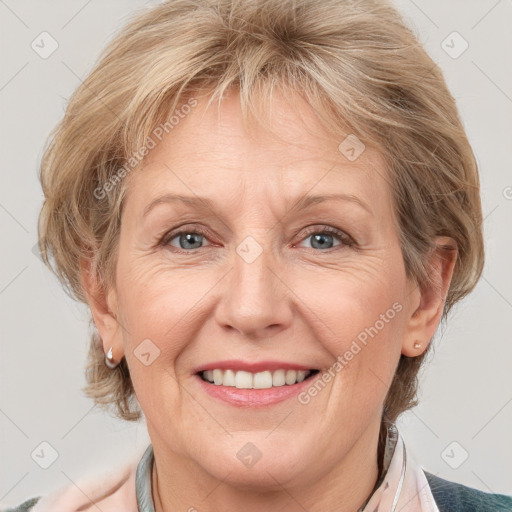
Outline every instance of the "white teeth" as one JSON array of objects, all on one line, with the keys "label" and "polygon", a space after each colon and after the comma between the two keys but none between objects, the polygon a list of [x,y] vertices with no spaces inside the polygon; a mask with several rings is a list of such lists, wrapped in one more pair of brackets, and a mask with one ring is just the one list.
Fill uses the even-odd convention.
[{"label": "white teeth", "polygon": [[221,385],[223,382],[223,374],[222,370],[216,369],[214,370],[213,371],[213,380],[216,385]]},{"label": "white teeth", "polygon": [[252,374],[248,372],[244,371],[237,371],[235,377],[235,384],[236,388],[241,389],[248,389],[252,388],[253,381]]},{"label": "white teeth", "polygon": [[229,386],[234,387],[236,386],[235,373],[233,370],[227,370],[224,372],[224,376],[222,384],[225,386]]},{"label": "white teeth", "polygon": [[271,371],[265,371],[254,374],[253,381],[253,389],[262,389],[271,388],[273,383],[273,379]]},{"label": "white teeth", "polygon": [[243,371],[225,370],[215,369],[202,372],[203,379],[216,385],[220,385],[242,389],[265,389],[287,385],[292,385],[304,381],[312,372],[308,370],[287,370],[281,369],[273,371],[265,371],[254,373]]},{"label": "white teeth", "polygon": [[297,371],[297,382],[302,382],[306,377],[307,373],[308,372],[300,370],[302,371]]},{"label": "white teeth", "polygon": [[277,386],[281,386],[285,385],[285,370],[277,370],[273,373],[272,380],[272,384],[275,388]]},{"label": "white teeth", "polygon": [[295,383],[296,382],[297,372],[294,370],[287,370],[285,378],[285,381],[287,385],[291,385]]}]

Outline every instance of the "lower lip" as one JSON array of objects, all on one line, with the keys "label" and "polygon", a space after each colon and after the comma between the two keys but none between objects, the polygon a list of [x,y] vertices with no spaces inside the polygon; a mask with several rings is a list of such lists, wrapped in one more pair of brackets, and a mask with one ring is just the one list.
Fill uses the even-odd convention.
[{"label": "lower lip", "polygon": [[251,407],[272,405],[286,400],[296,396],[303,390],[311,385],[312,383],[319,374],[317,374],[299,383],[263,389],[239,389],[235,387],[225,386],[213,384],[205,381],[198,375],[195,376],[203,390],[211,396],[233,405],[241,407]]}]

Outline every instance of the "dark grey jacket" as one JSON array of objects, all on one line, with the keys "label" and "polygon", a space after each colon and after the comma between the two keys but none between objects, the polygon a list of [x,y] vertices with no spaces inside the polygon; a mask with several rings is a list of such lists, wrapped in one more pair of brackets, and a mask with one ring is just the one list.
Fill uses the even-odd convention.
[{"label": "dark grey jacket", "polygon": [[[445,480],[429,473],[425,472],[428,481],[433,495],[440,512],[512,512],[512,497],[503,495],[486,493],[463,485]],[[13,508],[1,512],[29,512],[41,497],[34,497]]]},{"label": "dark grey jacket", "polygon": [[457,483],[451,482],[433,475],[425,471],[426,476],[433,495],[440,512],[512,512],[512,497],[499,494],[492,494],[483,492]]}]

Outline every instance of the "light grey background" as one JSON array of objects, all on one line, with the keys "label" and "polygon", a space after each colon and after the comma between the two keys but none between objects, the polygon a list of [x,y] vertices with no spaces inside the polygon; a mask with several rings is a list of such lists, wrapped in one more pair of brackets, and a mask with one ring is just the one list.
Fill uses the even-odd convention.
[{"label": "light grey background", "polygon": [[[94,64],[100,50],[133,11],[155,3],[138,0],[31,0],[0,0],[0,77],[1,177],[0,200],[1,248],[0,282],[1,342],[0,367],[0,504],[13,505],[31,496],[45,494],[82,476],[118,466],[121,461],[139,457],[149,442],[145,426],[119,422],[98,411],[79,389],[85,384],[83,373],[88,341],[87,309],[69,299],[32,250],[36,240],[36,219],[43,198],[36,174],[46,136],[62,116],[66,100]],[[439,476],[488,491],[512,493],[512,342],[512,240],[512,149],[512,76],[508,54],[512,45],[512,2],[508,0],[400,0],[396,2],[436,62],[442,67],[480,164],[487,258],[484,275],[473,294],[456,308],[446,330],[436,341],[436,353],[422,379],[421,405],[401,418],[399,425],[410,451],[421,465]],[[59,454],[49,469],[42,469],[30,455],[46,440]],[[30,45],[45,30],[59,43],[56,51],[44,60]],[[465,39],[470,47],[457,58],[450,57],[462,49]]]}]

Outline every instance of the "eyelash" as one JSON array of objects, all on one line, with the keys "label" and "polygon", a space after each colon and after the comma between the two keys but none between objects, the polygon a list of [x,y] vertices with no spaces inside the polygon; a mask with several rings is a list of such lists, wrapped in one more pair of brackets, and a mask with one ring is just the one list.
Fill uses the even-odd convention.
[{"label": "eyelash", "polygon": [[329,226],[321,226],[320,228],[317,226],[312,226],[311,228],[307,229],[303,236],[300,241],[302,241],[308,238],[313,234],[328,234],[335,235],[341,243],[343,245],[338,246],[322,251],[311,248],[316,252],[329,252],[340,249],[343,246],[355,246],[355,241],[346,233],[336,228]]},{"label": "eyelash", "polygon": [[[313,226],[306,231],[300,241],[302,241],[308,238],[313,234],[328,234],[335,235],[342,244],[325,250],[320,250],[313,248],[308,248],[314,251],[326,253],[338,250],[344,247],[356,247],[356,244],[353,238],[346,233],[336,228],[329,226]],[[180,235],[185,234],[197,234],[207,238],[210,236],[208,232],[200,228],[191,228],[187,229],[181,229],[177,231],[172,231],[168,232],[163,236],[158,245],[160,245],[168,248],[171,247],[173,252],[180,254],[189,254],[204,248],[185,250],[170,246],[169,242]]]}]

